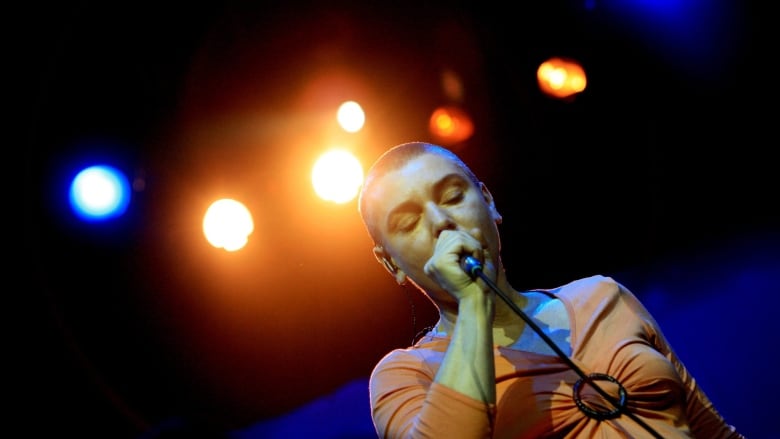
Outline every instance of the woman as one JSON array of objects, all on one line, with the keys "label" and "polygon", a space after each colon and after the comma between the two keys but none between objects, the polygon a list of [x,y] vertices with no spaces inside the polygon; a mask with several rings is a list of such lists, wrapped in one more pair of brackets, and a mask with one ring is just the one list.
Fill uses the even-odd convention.
[{"label": "woman", "polygon": [[[359,212],[375,245],[374,254],[400,284],[411,282],[437,306],[440,316],[437,326],[409,348],[393,350],[380,360],[370,376],[370,400],[374,425],[381,438],[510,438],[571,437],[742,438],[740,434],[722,418],[677,357],[652,317],[632,293],[609,277],[597,276],[581,279],[552,290],[516,292],[509,283],[500,258],[501,245],[498,228],[502,220],[490,191],[455,154],[444,148],[421,142],[412,142],[396,146],[381,156],[368,172],[360,197]],[[476,271],[464,271],[463,261],[468,257],[479,266]]]}]

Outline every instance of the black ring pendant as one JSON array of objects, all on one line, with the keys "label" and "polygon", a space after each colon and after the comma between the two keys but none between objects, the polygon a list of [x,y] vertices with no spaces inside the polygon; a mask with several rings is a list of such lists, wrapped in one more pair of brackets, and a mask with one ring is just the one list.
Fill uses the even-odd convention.
[{"label": "black ring pendant", "polygon": [[581,388],[585,378],[581,378],[574,384],[573,391],[573,398],[578,408],[589,417],[594,419],[601,420],[611,419],[619,416],[625,408],[627,397],[627,393],[625,389],[617,379],[609,375],[600,373],[593,373],[587,376],[587,382],[595,381],[599,380],[612,382],[618,386],[619,398],[614,409],[609,411],[599,410],[595,410],[585,405],[581,400],[580,394]]}]

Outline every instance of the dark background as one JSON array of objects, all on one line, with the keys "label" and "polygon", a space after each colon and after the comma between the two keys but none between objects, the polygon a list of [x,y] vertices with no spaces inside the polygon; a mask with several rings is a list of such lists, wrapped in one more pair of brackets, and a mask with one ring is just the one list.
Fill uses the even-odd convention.
[{"label": "dark background", "polygon": [[[772,68],[777,34],[760,2],[670,3],[680,15],[630,10],[624,2],[553,1],[515,6],[466,2],[236,2],[115,2],[39,3],[14,12],[14,69],[24,76],[11,86],[21,93],[25,254],[8,314],[12,329],[11,424],[32,436],[42,434],[130,438],[197,431],[201,435],[243,431],[261,437],[297,435],[249,428],[291,418],[290,425],[324,425],[313,437],[343,437],[367,430],[367,396],[359,392],[373,365],[391,348],[406,346],[417,332],[435,321],[434,309],[417,292],[399,288],[374,260],[354,203],[336,207],[315,199],[305,175],[327,136],[319,124],[340,100],[355,98],[365,103],[370,131],[353,145],[366,166],[392,144],[427,139],[427,117],[435,106],[448,103],[438,84],[443,68],[459,73],[466,93],[461,105],[475,117],[475,136],[454,148],[489,186],[503,215],[504,260],[515,289],[553,287],[596,272],[617,277],[649,305],[683,358],[730,420],[757,438],[778,434],[762,404],[769,406],[774,339],[768,312],[776,307],[778,256],[777,172],[773,132],[777,92]],[[114,224],[85,226],[71,218],[61,194],[72,171],[93,160],[111,161],[131,175],[136,188],[129,213]],[[257,239],[238,255],[213,251],[200,236],[199,220],[209,202],[225,194],[244,200],[258,217]],[[535,67],[551,55],[580,59],[590,77],[587,90],[573,100],[559,101],[542,96],[536,85]],[[362,80],[339,87],[322,79],[344,72]],[[317,411],[304,407],[345,390]],[[352,426],[323,421],[324,417],[356,420]]]}]

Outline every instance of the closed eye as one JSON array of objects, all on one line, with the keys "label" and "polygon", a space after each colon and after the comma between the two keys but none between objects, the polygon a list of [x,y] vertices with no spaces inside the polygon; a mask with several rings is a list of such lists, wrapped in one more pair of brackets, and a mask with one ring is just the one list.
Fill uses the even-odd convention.
[{"label": "closed eye", "polygon": [[459,202],[463,199],[464,195],[463,189],[460,185],[456,185],[446,189],[442,194],[441,199],[441,204],[455,204]]},{"label": "closed eye", "polygon": [[404,232],[412,230],[418,222],[419,216],[415,214],[407,214],[399,221],[397,230]]},{"label": "closed eye", "polygon": [[407,232],[412,230],[417,224],[419,220],[419,214],[411,212],[402,212],[392,216],[389,226],[390,231],[403,232]]}]

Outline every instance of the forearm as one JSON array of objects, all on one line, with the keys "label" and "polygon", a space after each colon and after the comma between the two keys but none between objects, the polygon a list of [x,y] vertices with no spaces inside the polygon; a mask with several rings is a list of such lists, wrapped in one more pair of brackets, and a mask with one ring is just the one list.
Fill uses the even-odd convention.
[{"label": "forearm", "polygon": [[483,294],[476,294],[460,301],[458,316],[451,338],[449,346],[434,381],[466,395],[476,400],[491,404],[495,403],[496,398],[495,389],[495,372],[493,350],[492,319],[492,309],[491,296]]}]

